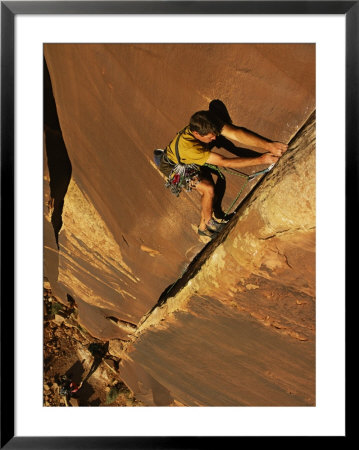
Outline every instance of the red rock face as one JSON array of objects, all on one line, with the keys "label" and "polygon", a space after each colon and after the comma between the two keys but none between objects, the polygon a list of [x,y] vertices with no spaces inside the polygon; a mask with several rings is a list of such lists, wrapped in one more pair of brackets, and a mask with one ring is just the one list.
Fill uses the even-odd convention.
[{"label": "red rock face", "polygon": [[[164,180],[152,161],[154,148],[165,146],[188,121],[193,112],[208,108],[211,100],[220,99],[226,107],[232,122],[273,140],[289,142],[315,109],[315,46],[308,44],[252,45],[146,44],[142,45],[48,44],[44,49],[63,139],[72,168],[71,180],[66,192],[58,241],[60,250],[54,259],[45,253],[46,273],[57,296],[66,303],[66,295],[72,296],[78,305],[80,322],[93,336],[103,339],[135,340],[133,346],[127,348],[122,373],[127,384],[138,394],[142,385],[143,400],[149,404],[271,404],[314,404],[314,257],[315,253],[314,180],[307,174],[314,174],[314,124],[301,137],[302,145],[294,144],[266,184],[262,183],[235,221],[228,236],[211,259],[213,247],[204,252],[204,260],[210,258],[209,269],[193,281],[197,290],[182,291],[150,314],[164,290],[175,281],[204,247],[197,234],[200,206],[198,193],[182,193],[178,199],[164,188]],[[222,206],[225,212],[244,183],[243,178],[228,175]],[[244,150],[222,142],[221,154],[243,154]],[[248,366],[257,373],[256,383],[264,390],[254,396]],[[195,371],[198,375],[191,387],[193,361],[202,361]],[[44,144],[49,147],[53,133],[46,131]],[[208,385],[204,386],[204,375],[212,374]],[[265,371],[259,361],[266,355]],[[215,389],[224,374],[223,387]],[[194,342],[206,342],[211,350]],[[300,158],[306,151],[308,158]],[[248,193],[254,182],[243,193]]]},{"label": "red rock face", "polygon": [[139,326],[132,344],[128,346],[120,373],[139,398],[147,404],[162,405],[167,391],[167,404],[236,406],[315,405],[315,147],[314,143],[315,123],[313,118],[302,131],[272,172],[265,177],[228,226],[223,235],[204,251],[201,258],[192,266],[190,275],[174,286],[166,301],[155,308]]}]

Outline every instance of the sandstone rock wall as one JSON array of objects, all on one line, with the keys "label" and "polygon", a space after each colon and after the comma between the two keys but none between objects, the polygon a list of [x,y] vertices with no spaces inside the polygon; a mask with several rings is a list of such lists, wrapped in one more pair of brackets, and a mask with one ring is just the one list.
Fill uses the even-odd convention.
[{"label": "sandstone rock wall", "polygon": [[[57,220],[45,209],[45,273],[56,296],[65,304],[71,296],[78,307],[80,324],[96,337],[110,342],[110,351],[123,359],[120,375],[141,401],[150,405],[309,405],[315,404],[315,319],[315,117],[298,133],[315,109],[315,45],[257,45],[48,44],[44,47],[59,123],[52,122],[45,127],[45,146],[49,171],[44,180],[46,204],[53,206],[52,199],[57,191]],[[288,152],[250,195],[220,240],[207,246],[199,240],[196,230],[199,220],[199,198],[195,192],[177,198],[164,188],[164,180],[152,161],[153,148],[165,146],[196,110],[208,109],[210,102],[219,98],[226,107],[232,121],[270,139],[288,142],[297,134]],[[226,210],[243,184],[243,178],[227,176],[222,208]],[[242,155],[257,149],[243,149],[222,140],[218,151],[226,155]],[[59,169],[69,159],[72,169],[57,171],[64,176],[54,180],[54,168]],[[172,285],[188,267],[184,277]],[[51,233],[50,220],[56,233]],[[255,186],[253,182],[243,194]]]},{"label": "sandstone rock wall", "polygon": [[[151,309],[163,291],[176,280],[203,246],[196,233],[199,217],[199,198],[197,193],[182,194],[179,200],[164,188],[164,180],[152,164],[152,149],[165,146],[178,130],[186,124],[194,110],[207,109],[210,101],[219,98],[226,106],[233,122],[250,129],[268,138],[288,142],[313,111],[315,99],[315,45],[218,45],[138,44],[134,45],[70,44],[46,44],[43,49],[49,71],[62,135],[72,168],[72,180],[64,202],[59,241],[58,267],[52,266],[48,277],[59,281],[53,288],[65,302],[67,293],[79,303],[81,321],[94,336],[105,339],[116,337],[125,339],[128,331]],[[222,205],[225,212],[244,182],[241,178],[227,177],[226,191]],[[242,150],[232,145],[230,149],[238,154]]]},{"label": "sandstone rock wall", "polygon": [[221,239],[205,250],[187,279],[180,280],[166,300],[155,308],[141,323],[132,342],[124,352],[121,372],[126,382],[141,400],[151,405],[174,404],[212,406],[244,406],[315,405],[315,120],[313,116],[274,169],[265,178],[238,212]]}]

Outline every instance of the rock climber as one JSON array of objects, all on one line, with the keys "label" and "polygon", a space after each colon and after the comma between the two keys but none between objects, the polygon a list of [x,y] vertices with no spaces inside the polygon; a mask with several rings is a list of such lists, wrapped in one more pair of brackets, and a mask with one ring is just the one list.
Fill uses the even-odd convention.
[{"label": "rock climber", "polygon": [[[211,110],[197,112],[193,114],[188,125],[176,135],[163,152],[159,165],[159,169],[167,178],[174,175],[174,168],[178,163],[177,152],[180,160],[181,167],[190,168],[190,189],[195,188],[201,196],[201,218],[198,230],[199,235],[213,238],[223,226],[223,223],[217,221],[213,216],[214,182],[206,164],[214,165],[220,167],[237,169],[259,165],[272,165],[287,149],[289,145],[278,142],[269,141],[247,130],[223,121]],[[240,157],[228,158],[210,150],[209,145],[221,135],[230,140],[236,141],[242,145],[255,147],[266,151],[262,154],[254,157]]]}]

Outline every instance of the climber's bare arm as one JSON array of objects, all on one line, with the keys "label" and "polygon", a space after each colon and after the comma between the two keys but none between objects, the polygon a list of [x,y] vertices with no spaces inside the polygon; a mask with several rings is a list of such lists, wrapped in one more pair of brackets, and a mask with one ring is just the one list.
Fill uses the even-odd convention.
[{"label": "climber's bare arm", "polygon": [[260,156],[252,158],[246,157],[227,158],[215,152],[211,152],[209,157],[206,162],[206,163],[219,166],[219,167],[236,168],[240,168],[253,166],[260,165],[269,165],[276,162],[279,158],[270,153],[265,153]]},{"label": "climber's bare arm", "polygon": [[249,131],[239,127],[234,126],[229,124],[225,124],[222,129],[221,134],[225,137],[231,140],[235,140],[241,144],[255,147],[260,148],[276,156],[280,156],[288,149],[288,145],[280,142],[274,142],[268,141],[253,133]]}]

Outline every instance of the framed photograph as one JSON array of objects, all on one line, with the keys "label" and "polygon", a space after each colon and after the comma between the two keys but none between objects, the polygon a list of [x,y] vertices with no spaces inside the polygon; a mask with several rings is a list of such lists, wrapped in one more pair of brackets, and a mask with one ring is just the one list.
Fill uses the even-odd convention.
[{"label": "framed photograph", "polygon": [[349,243],[356,242],[350,212],[357,201],[358,45],[358,2],[338,1],[250,1],[205,1],[19,2],[1,1],[1,422],[1,448],[203,448],[213,444],[238,445],[237,440],[246,437],[348,436],[346,425],[345,370],[345,292],[350,292],[354,277]]}]

